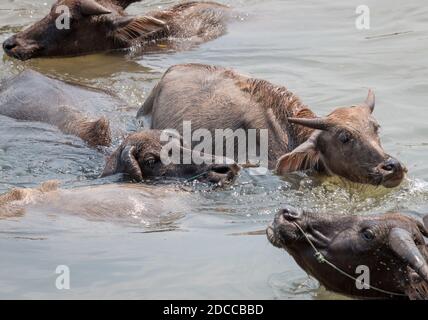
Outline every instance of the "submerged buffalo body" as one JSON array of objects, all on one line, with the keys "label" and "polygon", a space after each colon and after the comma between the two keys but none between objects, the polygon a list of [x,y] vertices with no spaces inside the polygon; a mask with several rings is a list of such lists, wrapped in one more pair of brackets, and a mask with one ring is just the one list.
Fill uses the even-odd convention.
[{"label": "submerged buffalo body", "polygon": [[[381,215],[367,215],[357,216],[320,214],[292,208],[287,208],[280,211],[267,231],[268,238],[274,246],[285,249],[305,271],[316,278],[328,289],[348,296],[360,298],[397,298],[428,299],[428,246],[423,238],[428,236],[428,215],[425,219],[425,227],[421,222],[401,214],[393,213]],[[327,261],[342,271],[357,279],[361,273],[358,268],[367,267],[366,282],[371,288],[362,289],[362,284],[353,279],[347,277],[327,263],[322,263],[316,255],[314,247],[320,252]]]},{"label": "submerged buffalo body", "polygon": [[[22,60],[39,57],[64,56],[78,55],[131,47],[137,45],[150,48],[156,40],[176,39],[174,40],[186,39],[196,44],[213,39],[220,36],[226,32],[226,24],[230,9],[226,6],[212,2],[189,2],[177,5],[165,10],[151,12],[143,16],[131,16],[126,14],[124,10],[135,0],[59,0],[53,5],[49,14],[40,21],[6,40],[3,44],[4,51],[10,56]],[[68,18],[69,26],[65,25],[59,28],[58,23]],[[67,8],[68,13],[64,13],[63,9]]]},{"label": "submerged buffalo body", "polygon": [[56,215],[63,214],[78,216],[93,221],[105,221],[121,223],[135,223],[141,226],[157,230],[168,229],[178,227],[177,220],[183,217],[189,210],[189,206],[187,193],[175,187],[162,185],[162,186],[135,184],[111,184],[85,187],[62,189],[58,181],[49,181],[36,188],[15,188],[5,193],[0,195],[0,219],[20,217],[29,214],[39,213]]},{"label": "submerged buffalo body", "polygon": [[[162,132],[157,130],[146,130],[128,136],[119,147],[108,159],[102,176],[107,176],[119,173],[127,174],[132,180],[139,181],[152,178],[181,178],[192,179],[214,183],[221,185],[228,184],[234,181],[240,169],[236,164],[227,159],[219,159],[209,154],[196,152],[182,146],[181,137],[175,136],[171,136],[168,141],[162,141],[161,136]],[[188,155],[191,160],[188,164],[182,164],[181,161],[168,163],[162,157],[162,149],[168,144],[173,143],[180,152],[181,156]]]},{"label": "submerged buffalo body", "polygon": [[[292,93],[284,87],[275,86],[266,81],[246,77],[226,68],[197,64],[185,64],[171,67],[156,86],[140,110],[137,117],[141,119],[151,116],[151,129],[177,129],[182,135],[183,121],[191,121],[192,130],[207,129],[215,136],[216,129],[229,129],[233,132],[239,129],[268,129],[268,152],[269,168],[276,168],[279,174],[308,169],[315,169],[321,172],[346,178],[354,182],[393,187],[398,186],[403,179],[406,169],[400,162],[384,152],[378,134],[379,125],[372,114],[375,104],[374,94],[370,91],[366,101],[360,104],[336,109],[328,117],[319,118]],[[235,139],[233,135],[225,138]],[[235,151],[240,148],[236,146]]]},{"label": "submerged buffalo body", "polygon": [[19,120],[36,121],[48,123],[57,126],[63,133],[77,135],[91,146],[109,146],[112,138],[109,121],[104,117],[93,118],[92,116],[98,114],[101,108],[123,106],[124,102],[104,92],[69,84],[50,78],[31,70],[26,70],[17,76],[0,84],[0,114]]}]

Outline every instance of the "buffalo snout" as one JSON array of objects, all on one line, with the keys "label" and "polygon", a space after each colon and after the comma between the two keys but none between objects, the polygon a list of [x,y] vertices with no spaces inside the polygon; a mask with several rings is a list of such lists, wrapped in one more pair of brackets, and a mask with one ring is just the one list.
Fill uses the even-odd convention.
[{"label": "buffalo snout", "polygon": [[3,50],[8,54],[16,47],[17,47],[18,44],[15,36],[12,36],[5,40],[3,44]]},{"label": "buffalo snout", "polygon": [[233,163],[233,164],[217,164],[210,166],[210,167],[207,174],[207,179],[209,182],[221,185],[230,184],[234,182],[240,169],[238,165]]},{"label": "buffalo snout", "polygon": [[295,208],[291,207],[287,207],[283,209],[282,208],[279,214],[280,215],[285,219],[288,221],[293,222],[300,219],[302,217],[303,213],[304,212],[300,209]]},{"label": "buffalo snout", "polygon": [[382,179],[381,184],[385,187],[390,188],[397,187],[401,182],[404,178],[405,174],[407,171],[406,167],[402,163],[396,159],[392,157],[388,157],[386,160],[377,167],[377,171],[381,174]]},{"label": "buffalo snout", "polygon": [[3,42],[3,49],[5,53],[9,56],[23,61],[29,59],[37,52],[41,51],[41,46],[37,43],[35,41],[29,40],[28,41],[22,38],[20,38],[15,35],[10,37]]},{"label": "buffalo snout", "polygon": [[297,224],[302,228],[305,228],[302,224],[305,215],[303,210],[289,206],[288,206],[278,211],[276,215],[274,220],[268,227],[266,231],[268,239],[271,243],[273,245],[279,248],[284,248],[301,238],[301,231],[298,229]]}]

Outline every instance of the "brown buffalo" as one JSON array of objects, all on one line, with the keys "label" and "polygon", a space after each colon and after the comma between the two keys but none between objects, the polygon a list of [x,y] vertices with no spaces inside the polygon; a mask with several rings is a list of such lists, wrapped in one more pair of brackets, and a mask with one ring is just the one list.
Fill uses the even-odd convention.
[{"label": "brown buffalo", "polygon": [[116,137],[120,135],[122,130],[118,128],[111,129],[110,124],[107,118],[98,116],[100,107],[113,109],[127,104],[111,95],[99,90],[73,85],[54,79],[50,78],[31,70],[26,70],[17,76],[6,80],[0,85],[0,115],[7,116],[18,120],[35,121],[45,122],[58,127],[63,133],[76,135],[86,142],[91,146],[109,146],[112,140],[112,130]]},{"label": "brown buffalo", "polygon": [[[423,238],[428,236],[428,215],[425,219],[425,225],[411,217],[396,213],[380,215],[334,215],[314,213],[292,208],[287,208],[280,211],[271,225],[267,230],[268,239],[274,246],[285,249],[305,271],[317,279],[328,289],[352,297],[371,299],[380,298],[397,298],[428,299],[428,246]],[[355,278],[359,276],[357,268],[363,266],[368,267],[370,288],[362,289],[357,287],[357,280],[349,278],[316,256],[314,246],[327,261],[342,271]]]},{"label": "brown buffalo", "polygon": [[[153,47],[153,42],[170,39],[187,39],[195,43],[211,40],[224,34],[226,29],[226,20],[229,10],[226,6],[212,2],[189,2],[177,5],[165,10],[151,12],[141,16],[130,16],[123,11],[136,0],[58,0],[52,7],[50,13],[40,21],[6,40],[3,44],[4,51],[10,56],[22,60],[39,57],[68,56],[126,48],[137,45],[144,47]],[[66,7],[69,11],[69,27],[64,24],[58,27],[58,22],[65,21],[63,17],[66,13],[60,10]]]},{"label": "brown buffalo", "polygon": [[283,175],[287,173],[301,170],[314,169],[321,172],[346,178],[354,182],[395,187],[403,180],[406,170],[403,164],[383,151],[378,133],[379,125],[372,114],[375,106],[375,96],[371,90],[365,102],[347,107],[338,108],[325,117],[319,118],[295,95],[284,87],[273,85],[266,81],[243,76],[231,70],[220,67],[194,64],[171,66],[156,86],[140,110],[137,117],[141,119],[151,116],[151,129],[174,129],[182,133],[183,121],[191,121],[193,131],[202,128],[209,130],[214,137],[216,129],[230,129],[234,131],[240,129],[267,129],[269,134],[268,141],[268,159],[270,168],[276,168],[278,173]]},{"label": "brown buffalo", "polygon": [[[156,178],[179,178],[192,179],[214,183],[221,185],[232,183],[240,169],[237,165],[226,159],[217,159],[211,155],[195,152],[182,146],[181,138],[177,136],[172,136],[170,140],[166,141],[161,140],[161,136],[162,132],[157,130],[147,130],[129,135],[121,145],[108,159],[102,176],[104,177],[118,173],[126,173],[131,179],[139,182],[145,179]],[[176,162],[166,163],[162,158],[161,153],[166,144],[173,142],[180,154],[180,159]],[[191,162],[187,164],[183,164],[181,160],[186,154],[190,156]]]}]

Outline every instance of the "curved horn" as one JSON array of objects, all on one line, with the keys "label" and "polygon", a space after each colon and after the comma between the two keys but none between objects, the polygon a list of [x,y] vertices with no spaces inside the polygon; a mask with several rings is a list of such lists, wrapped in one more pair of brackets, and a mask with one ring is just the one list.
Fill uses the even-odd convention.
[{"label": "curved horn", "polygon": [[375,95],[373,90],[369,89],[368,95],[364,103],[370,110],[371,114],[374,110],[375,106]]},{"label": "curved horn", "polygon": [[133,146],[126,146],[121,153],[120,160],[121,164],[124,169],[124,172],[130,175],[132,179],[138,182],[142,181],[143,179],[143,175],[138,162],[135,156],[136,148]]},{"label": "curved horn", "polygon": [[416,245],[411,234],[407,231],[399,228],[393,228],[389,235],[389,243],[391,248],[398,256],[409,264],[418,274],[421,278],[428,282],[428,264]]},{"label": "curved horn", "polygon": [[326,118],[288,118],[288,121],[291,123],[300,125],[314,129],[323,130],[328,130],[331,126]]},{"label": "curved horn", "polygon": [[81,0],[80,6],[81,12],[82,14],[87,16],[96,15],[108,14],[112,12],[111,11],[95,1],[96,0]]}]

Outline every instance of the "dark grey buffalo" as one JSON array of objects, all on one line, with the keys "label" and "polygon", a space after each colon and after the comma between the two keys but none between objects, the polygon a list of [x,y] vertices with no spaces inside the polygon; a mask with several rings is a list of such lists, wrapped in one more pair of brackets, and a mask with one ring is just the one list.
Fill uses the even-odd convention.
[{"label": "dark grey buffalo", "polygon": [[[41,20],[6,40],[2,45],[7,55],[22,60],[40,57],[69,56],[127,48],[134,46],[139,46],[143,52],[159,49],[158,44],[169,48],[173,48],[184,39],[192,44],[196,44],[211,40],[220,36],[226,32],[226,25],[230,12],[229,7],[213,2],[202,2],[192,1],[179,4],[167,9],[150,12],[144,15],[134,16],[129,15],[124,11],[131,3],[139,1],[133,0],[58,0],[52,7],[48,15]],[[65,22],[65,18],[70,22],[68,26]]]},{"label": "dark grey buffalo", "polygon": [[[169,139],[161,140],[162,132],[157,130],[146,130],[129,135],[112,155],[108,157],[106,165],[102,176],[109,176],[118,173],[122,173],[126,174],[133,180],[139,182],[146,179],[161,178],[178,178],[191,179],[213,183],[220,185],[224,185],[232,183],[235,179],[240,169],[234,162],[227,159],[220,159],[206,153],[196,152],[182,145],[182,141],[181,137],[173,136]],[[162,159],[162,152],[167,145],[172,143],[175,147],[175,149],[180,155],[176,162],[166,157]],[[184,163],[183,159],[187,154],[190,160],[188,163]]]},{"label": "dark grey buffalo", "polygon": [[[371,299],[401,298],[422,299],[428,299],[428,246],[424,238],[428,237],[428,215],[424,219],[424,224],[413,218],[397,213],[390,213],[382,215],[344,215],[315,213],[292,208],[285,208],[277,214],[274,221],[267,230],[268,239],[274,246],[285,249],[295,260],[303,270],[317,279],[328,289],[351,297]],[[367,289],[362,288],[364,282],[356,283],[360,274],[359,267],[368,268],[368,275],[366,284],[372,286]],[[328,262],[322,262],[316,252],[320,253]],[[356,279],[352,279],[342,273],[343,272]]]},{"label": "dark grey buffalo", "polygon": [[16,76],[0,84],[0,114],[19,120],[36,121],[48,123],[57,126],[63,133],[76,135],[86,142],[91,146],[109,146],[112,139],[112,131],[117,135],[121,134],[118,127],[111,130],[109,120],[103,116],[99,116],[106,108],[110,110],[122,107],[127,104],[115,97],[102,91],[67,83],[47,77],[37,72],[31,70],[27,70]]}]

